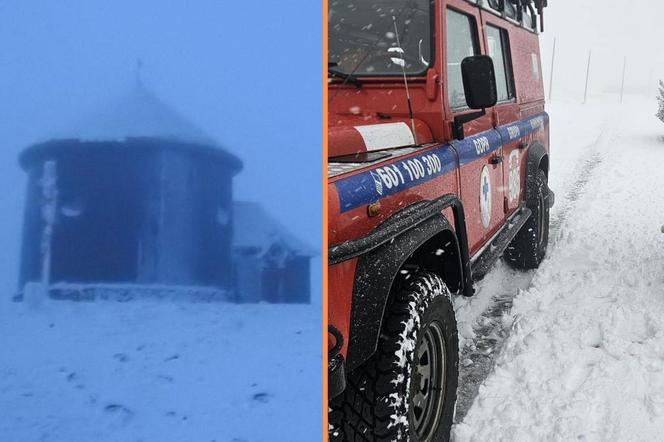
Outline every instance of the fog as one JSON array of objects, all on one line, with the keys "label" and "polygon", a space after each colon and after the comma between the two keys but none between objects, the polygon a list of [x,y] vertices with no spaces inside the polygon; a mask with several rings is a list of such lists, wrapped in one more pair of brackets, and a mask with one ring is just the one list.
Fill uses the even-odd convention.
[{"label": "fog", "polygon": [[318,2],[263,2],[249,7],[243,2],[196,1],[122,0],[112,2],[81,0],[44,1],[0,0],[0,211],[0,297],[16,290],[23,198],[26,178],[17,165],[17,154],[26,146],[76,124],[91,111],[125,93],[133,85],[137,60],[143,60],[142,79],[157,95],[243,160],[246,168],[235,180],[235,198],[257,200],[304,241],[318,249],[321,236],[321,138],[320,25],[309,21],[322,15]]},{"label": "fog", "polygon": [[626,57],[625,93],[651,94],[654,98],[658,79],[664,79],[664,58],[661,44],[664,40],[664,27],[661,22],[664,15],[664,3],[653,0],[637,0],[626,2],[611,2],[596,0],[551,0],[545,12],[545,32],[541,35],[542,63],[545,74],[545,86],[548,91],[554,37],[556,41],[556,53],[552,99],[567,97],[583,100],[588,53],[592,50],[589,90],[590,96],[612,92],[618,101],[624,58]]}]

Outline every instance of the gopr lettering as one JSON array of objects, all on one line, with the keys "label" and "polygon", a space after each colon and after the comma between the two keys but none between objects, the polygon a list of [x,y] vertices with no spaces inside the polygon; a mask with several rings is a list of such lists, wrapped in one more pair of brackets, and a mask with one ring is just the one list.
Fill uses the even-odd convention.
[{"label": "gopr lettering", "polygon": [[473,141],[477,155],[480,156],[482,155],[490,150],[490,143],[487,137],[482,136],[475,139]]}]

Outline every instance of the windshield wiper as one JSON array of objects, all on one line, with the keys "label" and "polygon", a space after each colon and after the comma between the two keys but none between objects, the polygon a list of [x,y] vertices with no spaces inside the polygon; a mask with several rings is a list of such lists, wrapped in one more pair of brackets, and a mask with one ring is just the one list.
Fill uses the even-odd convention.
[{"label": "windshield wiper", "polygon": [[357,77],[353,75],[336,69],[337,63],[333,62],[328,62],[328,73],[330,76],[342,79],[343,81],[342,85],[347,83],[355,85],[358,89],[362,89],[362,83]]}]

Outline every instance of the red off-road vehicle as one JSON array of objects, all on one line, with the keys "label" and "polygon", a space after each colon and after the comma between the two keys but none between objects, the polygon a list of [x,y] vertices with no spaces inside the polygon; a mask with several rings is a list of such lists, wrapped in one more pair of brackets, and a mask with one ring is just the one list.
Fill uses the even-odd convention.
[{"label": "red off-road vehicle", "polygon": [[548,117],[545,112],[538,33],[543,25],[544,0],[330,0],[329,11],[329,348],[330,439],[336,441],[373,441],[392,440],[435,441],[448,439],[455,407],[458,371],[458,338],[452,296],[473,294],[473,282],[481,278],[501,256],[518,269],[536,268],[547,252],[549,212],[554,196],[548,187],[549,161]]}]

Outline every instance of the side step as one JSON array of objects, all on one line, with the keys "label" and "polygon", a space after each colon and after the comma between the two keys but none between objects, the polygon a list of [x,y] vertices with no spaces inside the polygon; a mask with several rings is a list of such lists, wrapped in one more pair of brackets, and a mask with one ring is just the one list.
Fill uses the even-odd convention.
[{"label": "side step", "polygon": [[475,282],[483,279],[496,261],[501,258],[504,252],[514,238],[531,216],[532,211],[526,207],[522,207],[516,214],[511,217],[503,228],[485,247],[479,256],[471,263],[472,273],[472,278]]}]

